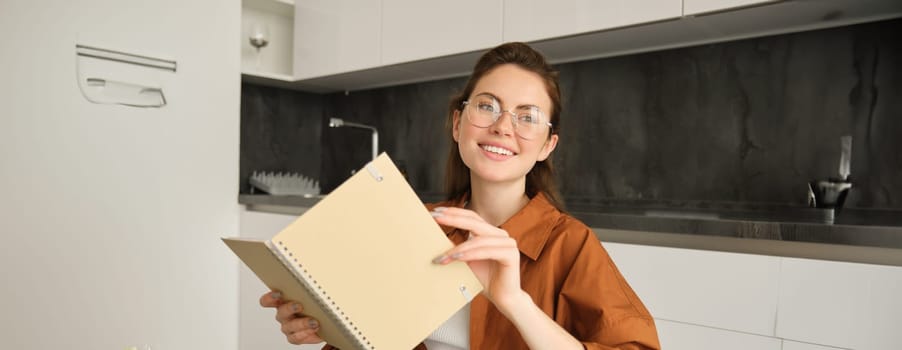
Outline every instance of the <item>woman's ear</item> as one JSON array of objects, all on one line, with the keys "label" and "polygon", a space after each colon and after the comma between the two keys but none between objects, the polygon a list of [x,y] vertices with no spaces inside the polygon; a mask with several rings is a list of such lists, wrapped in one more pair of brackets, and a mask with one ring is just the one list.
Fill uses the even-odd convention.
[{"label": "woman's ear", "polygon": [[459,142],[460,124],[460,120],[461,116],[459,110],[454,110],[453,116],[452,119],[452,136],[455,142]]},{"label": "woman's ear", "polygon": [[555,148],[558,142],[559,138],[558,134],[552,134],[546,141],[543,146],[539,154],[537,161],[543,161],[547,159]]}]

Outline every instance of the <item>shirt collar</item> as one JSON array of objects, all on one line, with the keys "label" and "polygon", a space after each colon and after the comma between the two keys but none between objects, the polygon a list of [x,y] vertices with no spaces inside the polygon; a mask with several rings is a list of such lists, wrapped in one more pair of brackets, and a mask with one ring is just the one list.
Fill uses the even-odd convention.
[{"label": "shirt collar", "polygon": [[[542,192],[536,195],[519,211],[500,226],[517,242],[518,249],[525,255],[535,261],[543,249],[551,233],[551,228],[558,220],[561,214],[548,200]],[[451,227],[442,226],[443,231],[458,244],[466,238],[466,233]],[[447,206],[463,207],[468,199],[468,195],[457,200],[446,202]],[[455,233],[461,236],[457,238],[453,237]]]},{"label": "shirt collar", "polygon": [[526,206],[500,226],[503,229],[515,240],[520,251],[531,259],[536,260],[544,247],[551,233],[551,228],[558,220],[561,214],[547,199],[544,194],[540,192],[529,201]]}]

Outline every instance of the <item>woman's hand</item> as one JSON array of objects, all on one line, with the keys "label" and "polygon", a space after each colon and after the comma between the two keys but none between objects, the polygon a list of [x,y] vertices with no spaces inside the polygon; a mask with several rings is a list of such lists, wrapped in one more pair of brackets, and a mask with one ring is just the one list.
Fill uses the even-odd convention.
[{"label": "woman's hand", "polygon": [[468,240],[460,244],[436,258],[434,262],[443,265],[457,260],[466,262],[482,284],[484,289],[483,294],[500,310],[504,312],[514,305],[523,294],[520,283],[520,254],[515,241],[507,232],[488,223],[476,213],[466,209],[447,207],[434,208],[432,215],[439,224],[469,231],[470,236]]},{"label": "woman's hand", "polygon": [[445,265],[455,260],[465,261],[480,281],[484,288],[483,294],[516,326],[524,340],[531,349],[584,349],[583,345],[535,305],[530,296],[520,287],[520,270],[519,263],[520,253],[515,240],[509,236],[507,232],[486,222],[475,212],[465,209],[440,207],[433,210],[433,217],[440,224],[470,231],[470,238],[437,258],[433,262]]},{"label": "woman's hand", "polygon": [[277,308],[276,319],[281,325],[281,330],[286,336],[288,342],[295,345],[306,344],[316,344],[323,341],[318,335],[319,325],[318,321],[303,314],[303,308],[299,303],[281,300],[281,293],[276,291],[272,291],[261,296],[260,301],[261,306]]}]

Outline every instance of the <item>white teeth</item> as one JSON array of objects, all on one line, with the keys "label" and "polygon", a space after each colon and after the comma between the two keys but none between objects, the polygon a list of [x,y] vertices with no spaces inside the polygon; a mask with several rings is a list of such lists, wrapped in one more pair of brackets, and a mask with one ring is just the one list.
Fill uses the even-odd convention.
[{"label": "white teeth", "polygon": [[513,155],[513,153],[509,150],[502,148],[494,146],[488,145],[483,145],[482,148],[490,152],[503,155]]}]

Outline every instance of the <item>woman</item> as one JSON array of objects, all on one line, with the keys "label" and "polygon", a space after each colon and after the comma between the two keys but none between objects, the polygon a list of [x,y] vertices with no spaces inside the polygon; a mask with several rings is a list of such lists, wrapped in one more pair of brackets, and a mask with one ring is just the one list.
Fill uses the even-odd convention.
[{"label": "woman", "polygon": [[[564,213],[554,183],[550,155],[558,144],[561,101],[557,77],[542,55],[523,43],[509,43],[494,48],[480,58],[463,92],[450,102],[449,123],[453,140],[448,160],[446,181],[447,201],[429,206],[435,219],[445,230],[455,247],[434,260],[437,265],[464,260],[485,287],[483,292],[417,348],[444,349],[659,349],[653,318],[619,272],[591,230],[581,222]],[[277,291],[261,296],[261,305],[277,308],[277,317],[290,343],[297,344],[322,342],[316,334],[317,321],[303,315],[299,304],[279,301]]]}]

